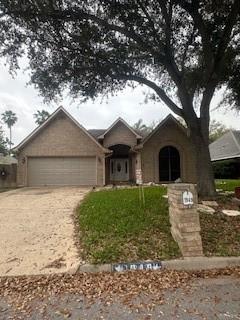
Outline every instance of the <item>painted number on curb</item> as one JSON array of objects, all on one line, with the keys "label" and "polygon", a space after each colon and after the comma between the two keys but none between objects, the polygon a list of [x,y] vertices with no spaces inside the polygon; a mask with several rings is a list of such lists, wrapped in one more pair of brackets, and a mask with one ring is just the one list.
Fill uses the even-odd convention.
[{"label": "painted number on curb", "polygon": [[160,262],[145,262],[141,263],[125,263],[113,264],[112,267],[112,271],[119,272],[121,272],[131,270],[158,270],[162,268],[162,263]]}]

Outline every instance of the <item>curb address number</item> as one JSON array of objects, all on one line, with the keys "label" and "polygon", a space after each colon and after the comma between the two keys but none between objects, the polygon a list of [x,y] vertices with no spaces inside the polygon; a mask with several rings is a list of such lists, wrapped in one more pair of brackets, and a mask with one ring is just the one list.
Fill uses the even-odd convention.
[{"label": "curb address number", "polygon": [[121,272],[131,270],[158,270],[162,268],[162,263],[160,262],[145,262],[141,263],[125,263],[113,264],[112,267],[112,271],[119,272]]}]

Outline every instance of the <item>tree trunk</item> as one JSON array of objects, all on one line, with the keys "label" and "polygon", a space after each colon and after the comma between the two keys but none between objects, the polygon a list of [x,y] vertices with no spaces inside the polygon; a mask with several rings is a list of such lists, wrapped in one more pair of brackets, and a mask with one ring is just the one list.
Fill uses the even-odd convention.
[{"label": "tree trunk", "polygon": [[12,134],[11,125],[9,129],[10,129],[10,135],[9,148],[9,155],[11,155],[11,151],[12,139]]},{"label": "tree trunk", "polygon": [[193,143],[195,149],[196,165],[197,182],[198,192],[200,197],[212,197],[216,195],[216,192],[214,179],[213,168],[211,162],[210,154],[209,150],[208,139],[204,139],[201,134],[200,131],[195,131],[190,134],[190,137]]}]

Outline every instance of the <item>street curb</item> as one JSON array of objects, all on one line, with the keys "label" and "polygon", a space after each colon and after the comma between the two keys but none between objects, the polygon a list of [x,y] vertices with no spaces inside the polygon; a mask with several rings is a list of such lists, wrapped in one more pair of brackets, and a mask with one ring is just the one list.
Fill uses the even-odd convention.
[{"label": "street curb", "polygon": [[[170,260],[162,261],[162,269],[169,270],[195,271],[201,270],[218,269],[229,267],[233,267],[240,266],[240,256],[238,257],[194,257],[182,259]],[[84,272],[88,273],[107,272],[113,272],[112,268],[112,264],[83,264],[85,265],[80,265],[76,273],[80,273]],[[145,261],[146,263],[152,261]]]},{"label": "street curb", "polygon": [[240,257],[193,257],[191,258],[186,258],[182,260],[172,260],[164,261],[162,262],[163,266],[163,268],[170,270],[187,270],[191,271],[215,269],[219,269],[229,267],[233,267],[240,266]]}]

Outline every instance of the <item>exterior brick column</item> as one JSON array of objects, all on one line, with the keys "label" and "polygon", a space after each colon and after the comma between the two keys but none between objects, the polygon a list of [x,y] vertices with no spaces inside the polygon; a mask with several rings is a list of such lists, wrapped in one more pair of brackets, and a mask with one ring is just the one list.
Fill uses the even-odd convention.
[{"label": "exterior brick column", "polygon": [[199,215],[197,209],[198,200],[196,188],[196,185],[192,184],[180,183],[176,183],[168,185],[168,191],[169,211],[171,227],[171,232],[174,239],[178,244],[181,251],[183,257],[195,257],[203,255],[202,241],[200,233],[200,228]]}]

